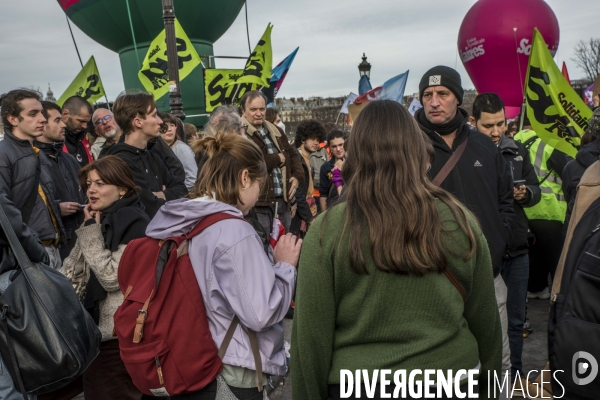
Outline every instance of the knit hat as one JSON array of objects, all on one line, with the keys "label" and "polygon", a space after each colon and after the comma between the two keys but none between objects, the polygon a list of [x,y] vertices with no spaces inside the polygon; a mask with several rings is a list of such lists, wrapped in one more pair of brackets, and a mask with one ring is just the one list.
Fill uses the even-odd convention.
[{"label": "knit hat", "polygon": [[461,78],[459,73],[455,70],[446,66],[436,66],[427,71],[422,78],[419,85],[419,100],[422,104],[423,91],[427,88],[433,86],[444,86],[451,90],[457,98],[459,102],[459,105],[462,104],[464,91],[461,85]]}]

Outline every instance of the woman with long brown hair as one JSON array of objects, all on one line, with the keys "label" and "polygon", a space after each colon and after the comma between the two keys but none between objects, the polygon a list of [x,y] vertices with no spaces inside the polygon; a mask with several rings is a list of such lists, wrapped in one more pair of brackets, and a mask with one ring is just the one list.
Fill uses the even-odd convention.
[{"label": "woman with long brown hair", "polygon": [[[375,370],[389,369],[393,372],[405,369],[407,378],[412,370],[479,370],[479,389],[487,392],[487,372],[500,370],[501,345],[500,324],[494,292],[492,270],[488,246],[475,219],[467,209],[448,193],[430,182],[426,174],[433,151],[431,145],[408,112],[397,101],[373,101],[362,110],[351,131],[343,173],[345,187],[339,203],[317,218],[306,236],[300,260],[292,341],[293,400],[340,398],[340,370],[368,370],[371,377]],[[460,380],[457,385],[465,389],[466,381]]]},{"label": "woman with long brown hair", "polygon": [[118,270],[121,257],[127,245],[131,240],[143,237],[150,220],[145,212],[129,166],[117,156],[109,155],[90,163],[79,171],[80,185],[85,191],[90,203],[83,208],[84,222],[76,232],[77,240],[70,254],[64,261],[61,272],[70,278],[84,306],[92,316],[102,334],[102,342],[99,355],[83,375],[83,392],[87,400],[116,398],[132,400],[141,398],[142,394],[134,385],[120,356],[119,343],[113,333],[114,324],[113,315],[124,299],[118,284]]}]

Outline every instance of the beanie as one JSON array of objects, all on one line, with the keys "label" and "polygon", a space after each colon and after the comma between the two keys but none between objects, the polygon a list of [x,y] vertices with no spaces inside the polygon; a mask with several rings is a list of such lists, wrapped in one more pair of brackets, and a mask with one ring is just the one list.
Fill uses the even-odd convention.
[{"label": "beanie", "polygon": [[427,71],[421,79],[419,86],[419,100],[422,104],[422,98],[425,89],[432,86],[444,86],[451,90],[457,98],[459,102],[459,105],[462,104],[464,91],[461,85],[461,78],[459,73],[455,70],[446,66],[436,66]]}]

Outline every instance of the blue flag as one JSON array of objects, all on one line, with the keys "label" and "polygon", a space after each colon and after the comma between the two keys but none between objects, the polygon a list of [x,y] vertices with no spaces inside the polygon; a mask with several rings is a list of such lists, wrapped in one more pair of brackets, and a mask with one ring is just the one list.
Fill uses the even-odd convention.
[{"label": "blue flag", "polygon": [[297,47],[294,51],[283,60],[275,67],[272,70],[272,75],[269,82],[271,87],[267,88],[263,88],[261,91],[267,96],[268,102],[268,106],[272,104],[280,88],[295,57],[299,47]]},{"label": "blue flag", "polygon": [[359,89],[359,95],[361,95],[368,92],[372,90],[372,88],[369,77],[366,75],[362,75],[359,81],[359,86],[358,91]]}]

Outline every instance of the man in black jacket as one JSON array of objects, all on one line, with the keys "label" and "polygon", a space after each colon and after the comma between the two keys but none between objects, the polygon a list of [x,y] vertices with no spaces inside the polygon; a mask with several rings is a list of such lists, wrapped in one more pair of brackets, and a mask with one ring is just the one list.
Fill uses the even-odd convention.
[{"label": "man in black jacket", "polygon": [[530,159],[529,153],[522,144],[517,142],[505,135],[507,128],[505,115],[504,104],[498,95],[494,93],[485,93],[477,96],[473,104],[473,116],[469,119],[476,129],[488,136],[500,150],[505,160],[509,164],[514,184],[514,205],[515,217],[512,223],[512,232],[505,251],[502,271],[502,275],[508,290],[507,302],[508,332],[510,347],[511,374],[513,381],[518,381],[522,388],[527,388],[526,382],[520,382],[523,376],[522,363],[523,337],[523,322],[526,316],[526,308],[527,286],[529,274],[528,241],[528,221],[523,208],[533,206],[539,203],[541,198],[541,192],[536,174]]},{"label": "man in black jacket", "polygon": [[[58,204],[54,198],[54,186],[50,172],[50,164],[43,152],[32,146],[34,139],[42,135],[45,127],[46,119],[43,114],[40,95],[35,91],[19,89],[3,95],[0,102],[2,120],[5,127],[4,138],[0,143],[0,193],[3,197],[2,206],[27,254],[32,262],[44,262],[55,268],[60,268],[60,256],[57,249],[64,232]],[[17,268],[16,261],[5,240],[0,240],[1,251],[0,264],[0,273]]]},{"label": "man in black jacket", "polygon": [[123,94],[116,99],[113,110],[116,121],[123,131],[123,142],[113,145],[108,151],[107,155],[116,155],[125,161],[130,168],[135,182],[141,189],[140,195],[141,201],[145,207],[146,212],[151,219],[166,201],[184,197],[188,193],[183,180],[176,178],[169,170],[159,155],[148,150],[148,144],[151,139],[156,138],[160,135],[160,127],[162,120],[158,117],[156,104],[151,94],[142,92],[133,94]]},{"label": "man in black jacket", "polygon": [[456,164],[439,186],[456,196],[477,218],[490,248],[491,258],[495,280],[496,295],[502,324],[503,340],[503,372],[508,374],[510,366],[510,353],[507,332],[506,299],[506,287],[500,275],[505,249],[510,237],[511,224],[514,217],[513,200],[513,186],[509,167],[492,141],[487,136],[468,126],[468,115],[466,111],[458,107],[462,103],[463,92],[460,75],[453,69],[443,66],[437,66],[426,72],[419,83],[419,95],[423,108],[415,112],[415,118],[423,131],[429,138],[434,146],[435,156],[428,174],[433,181],[460,145],[464,145],[464,151]]},{"label": "man in black jacket", "polygon": [[85,195],[81,188],[78,176],[79,164],[75,158],[69,154],[62,151],[65,138],[65,125],[61,118],[62,109],[57,104],[43,100],[42,104],[47,121],[43,135],[34,140],[34,145],[44,152],[50,162],[51,168],[51,174],[56,190],[56,199],[59,203],[60,212],[65,228],[65,244],[60,249],[60,255],[63,260],[67,257],[74,246],[77,238],[75,232],[83,222],[83,216],[82,205],[86,202]]},{"label": "man in black jacket", "polygon": [[577,193],[577,187],[585,170],[599,159],[600,155],[600,107],[597,107],[594,111],[593,115],[581,140],[581,146],[574,160],[569,161],[564,168],[561,176],[563,193],[568,206],[567,208],[563,231],[565,234],[569,223],[571,214],[574,206]]},{"label": "man in black jacket", "polygon": [[92,112],[92,107],[83,97],[77,96],[72,96],[65,101],[62,107],[62,117],[63,121],[66,125],[65,147],[67,152],[75,157],[81,168],[94,160],[91,151],[91,146],[86,136],[88,125],[90,123]]}]

